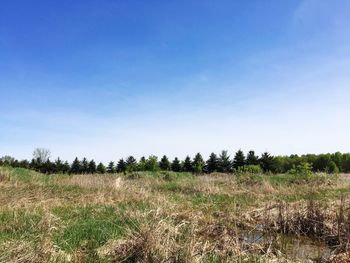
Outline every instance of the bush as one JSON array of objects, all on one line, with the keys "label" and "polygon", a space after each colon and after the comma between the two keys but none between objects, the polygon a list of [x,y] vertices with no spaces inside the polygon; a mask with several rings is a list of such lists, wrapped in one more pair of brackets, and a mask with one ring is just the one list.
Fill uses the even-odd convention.
[{"label": "bush", "polygon": [[324,183],[326,178],[322,175],[314,174],[312,171],[312,165],[306,162],[304,162],[294,167],[287,172],[293,176],[292,180],[291,178],[291,183],[295,183],[312,182],[310,181],[317,183]]},{"label": "bush", "polygon": [[335,162],[334,161],[330,161],[327,168],[326,167],[326,172],[331,174],[335,174],[339,173],[339,169]]},{"label": "bush", "polygon": [[290,174],[299,175],[303,175],[307,177],[312,175],[312,168],[311,164],[307,163],[308,162],[304,162],[300,164],[296,166],[295,166],[287,172]]},{"label": "bush", "polygon": [[262,173],[262,169],[261,169],[260,165],[245,165],[240,167],[239,167],[234,171],[238,174],[260,174]]},{"label": "bush", "polygon": [[164,180],[166,181],[170,181],[174,180],[175,176],[173,175],[175,174],[167,171],[164,171],[160,173],[160,177]]}]

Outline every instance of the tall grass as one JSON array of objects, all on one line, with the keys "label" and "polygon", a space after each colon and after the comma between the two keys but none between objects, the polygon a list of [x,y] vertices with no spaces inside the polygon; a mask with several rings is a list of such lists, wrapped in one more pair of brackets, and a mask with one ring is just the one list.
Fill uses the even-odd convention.
[{"label": "tall grass", "polygon": [[218,174],[195,176],[184,173],[162,172],[152,173],[148,172],[123,174],[99,175],[46,175],[26,170],[0,167],[0,262],[267,262],[271,260],[282,262],[289,257],[280,252],[274,241],[265,239],[255,242],[247,241],[243,233],[255,231],[276,235],[283,233],[317,238],[337,247],[336,253],[345,253],[348,247],[350,232],[350,211],[345,195],[350,187],[350,181],[345,177],[335,178],[323,175],[312,174],[312,178],[306,181],[294,174],[280,175],[265,175],[242,171],[238,175]]}]

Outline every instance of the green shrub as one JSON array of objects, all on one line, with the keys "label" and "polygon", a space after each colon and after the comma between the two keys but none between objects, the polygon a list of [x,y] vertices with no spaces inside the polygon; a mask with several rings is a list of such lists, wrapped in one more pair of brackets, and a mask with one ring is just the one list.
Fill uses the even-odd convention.
[{"label": "green shrub", "polygon": [[160,173],[160,178],[166,181],[171,181],[175,179],[176,178],[176,174],[168,171],[163,171],[161,172]]},{"label": "green shrub", "polygon": [[330,161],[327,168],[326,167],[326,172],[328,173],[335,174],[339,173],[339,169],[335,162],[334,161]]},{"label": "green shrub", "polygon": [[293,183],[304,182],[308,182],[311,180],[312,174],[312,167],[309,163],[305,162],[302,163],[296,166],[292,166],[294,167],[287,172],[292,175],[293,175],[292,182]]},{"label": "green shrub", "polygon": [[260,165],[246,165],[239,167],[236,169],[236,173],[241,174],[260,174],[262,173],[262,169],[261,169]]},{"label": "green shrub", "polygon": [[295,166],[287,172],[290,174],[298,175],[311,176],[312,174],[312,168],[311,164],[307,163],[308,162],[304,162],[300,164],[296,166]]}]

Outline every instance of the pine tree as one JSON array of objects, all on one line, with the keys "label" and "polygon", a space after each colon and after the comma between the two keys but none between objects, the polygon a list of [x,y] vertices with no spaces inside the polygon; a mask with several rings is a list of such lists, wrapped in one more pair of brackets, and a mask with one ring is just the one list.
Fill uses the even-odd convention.
[{"label": "pine tree", "polygon": [[160,168],[159,165],[157,156],[151,155],[146,162],[146,170],[149,171],[154,172],[159,171]]},{"label": "pine tree", "polygon": [[230,156],[228,155],[227,151],[223,150],[219,156],[219,163],[218,161],[219,167],[219,171],[225,173],[227,173],[231,171],[232,165],[230,160]]},{"label": "pine tree", "polygon": [[95,173],[96,173],[97,169],[96,164],[94,160],[91,160],[88,165],[88,173],[92,174]]},{"label": "pine tree", "polygon": [[138,161],[137,170],[140,171],[146,171],[146,159],[143,155],[143,157],[141,157],[139,163]]},{"label": "pine tree", "polygon": [[97,166],[97,172],[101,174],[102,174],[106,173],[106,169],[102,162],[100,162]]},{"label": "pine tree", "polygon": [[19,166],[22,168],[28,169],[29,167],[29,162],[26,160],[22,160],[21,162],[20,160]]},{"label": "pine tree", "polygon": [[181,170],[181,165],[179,160],[176,156],[171,165],[171,170],[175,172],[180,172]]},{"label": "pine tree", "polygon": [[84,157],[81,163],[81,173],[85,174],[89,172],[88,169],[89,171],[88,167],[89,169],[89,164],[86,158]]},{"label": "pine tree", "polygon": [[70,169],[70,165],[69,165],[68,161],[65,161],[62,166],[62,173],[67,174],[65,173],[69,173]]},{"label": "pine tree", "polygon": [[197,153],[193,161],[193,169],[194,173],[198,174],[202,173],[205,165],[205,163],[200,153]]},{"label": "pine tree", "polygon": [[77,157],[76,157],[73,162],[70,169],[70,173],[73,174],[80,174],[81,172],[81,164]]},{"label": "pine tree", "polygon": [[238,150],[235,155],[233,162],[233,168],[236,169],[240,167],[245,165],[245,158],[244,154],[242,150]]},{"label": "pine tree", "polygon": [[131,172],[136,170],[137,166],[137,162],[135,158],[133,156],[129,156],[126,161],[126,167],[127,171]]},{"label": "pine tree", "polygon": [[11,165],[13,167],[19,167],[19,162],[16,158]]},{"label": "pine tree", "polygon": [[[39,166],[36,160],[36,159],[33,158],[30,163],[29,165],[30,169],[32,169],[38,171]],[[3,164],[7,164],[3,161],[2,160]]]},{"label": "pine tree", "polygon": [[249,165],[255,165],[259,164],[259,159],[257,155],[256,157],[254,150],[253,152],[252,150],[248,152],[246,159],[246,164]]},{"label": "pine tree", "polygon": [[49,158],[43,163],[42,163],[40,172],[43,173],[50,174],[54,173],[55,169],[55,167],[54,163],[51,162]]},{"label": "pine tree", "polygon": [[263,153],[259,161],[260,161],[261,168],[262,168],[264,172],[272,171],[273,167],[274,157],[272,156],[267,152]]},{"label": "pine tree", "polygon": [[63,164],[61,160],[59,159],[61,158],[57,158],[55,161],[55,173],[63,173]]},{"label": "pine tree", "polygon": [[186,172],[193,172],[193,167],[191,159],[189,156],[186,156],[186,157],[183,164],[183,171]]},{"label": "pine tree", "polygon": [[117,172],[120,173],[125,173],[126,171],[126,164],[124,160],[125,159],[121,159],[118,161],[117,168]]},{"label": "pine tree", "polygon": [[114,162],[112,161],[110,162],[109,163],[107,168],[107,172],[113,174],[111,173],[115,173],[116,169],[115,168]]},{"label": "pine tree", "polygon": [[208,161],[207,159],[205,170],[206,168],[206,172],[211,173],[218,171],[219,165],[219,163],[217,155],[215,153],[211,153],[211,156],[210,154]]},{"label": "pine tree", "polygon": [[159,165],[161,170],[168,171],[169,169],[170,171],[171,165],[166,155],[164,155],[160,161]]}]

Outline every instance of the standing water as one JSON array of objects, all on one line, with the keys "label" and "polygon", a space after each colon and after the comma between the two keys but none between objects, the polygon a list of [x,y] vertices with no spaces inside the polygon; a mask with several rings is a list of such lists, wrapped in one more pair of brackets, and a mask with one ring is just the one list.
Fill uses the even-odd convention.
[{"label": "standing water", "polygon": [[281,252],[285,257],[289,259],[302,260],[315,260],[326,259],[330,257],[332,253],[332,249],[322,242],[305,237],[301,236],[281,234],[273,235],[267,234],[260,231],[253,230],[255,231],[247,231],[241,232],[241,237],[244,243],[253,244],[261,244],[271,243],[271,247]]}]

